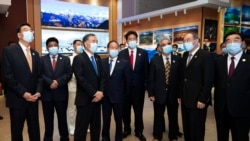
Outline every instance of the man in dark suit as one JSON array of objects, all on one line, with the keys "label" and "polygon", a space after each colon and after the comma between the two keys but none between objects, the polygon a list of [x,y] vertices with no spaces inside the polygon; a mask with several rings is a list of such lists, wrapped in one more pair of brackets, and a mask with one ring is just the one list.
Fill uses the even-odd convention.
[{"label": "man in dark suit", "polygon": [[150,101],[154,102],[154,122],[153,135],[155,141],[162,141],[162,125],[165,124],[164,114],[166,105],[167,105],[167,109],[169,122],[169,139],[172,141],[177,140],[178,135],[179,131],[178,124],[178,103],[177,99],[179,94],[179,82],[180,78],[181,58],[177,55],[171,54],[172,50],[171,41],[167,38],[162,38],[160,41],[159,49],[161,53],[153,58],[150,63],[149,80],[149,91],[148,89]]},{"label": "man in dark suit", "polygon": [[216,122],[217,130],[217,137],[218,141],[229,141],[229,130],[231,130],[232,140],[235,141],[249,141],[249,137],[250,121],[250,109],[249,111],[250,103],[250,69],[250,56],[244,53],[242,47],[245,41],[242,35],[238,33],[233,32],[228,34],[224,37],[224,42],[227,48],[228,54],[223,56],[219,58],[215,61],[215,81],[214,106]]},{"label": "man in dark suit", "polygon": [[40,59],[39,54],[30,47],[30,43],[33,41],[34,37],[31,27],[28,23],[23,23],[25,24],[20,24],[17,28],[17,36],[19,40],[18,44],[4,48],[3,52],[2,65],[4,80],[6,83],[8,93],[6,93],[6,104],[9,109],[10,113],[11,129],[11,141],[23,141],[22,133],[25,120],[27,121],[29,138],[30,141],[40,141],[40,133],[38,115],[38,104],[37,99],[41,96],[42,86],[40,76]]},{"label": "man in dark suit", "polygon": [[56,110],[58,122],[58,126],[60,135],[60,141],[69,141],[68,133],[67,118],[66,113],[67,115],[68,97],[68,83],[72,76],[72,70],[69,58],[62,55],[58,54],[59,44],[58,39],[54,37],[49,37],[46,42],[46,46],[49,53],[41,58],[42,66],[41,70],[43,78],[43,87],[42,98],[41,96],[44,117],[45,127],[44,141],[53,141],[54,117],[54,109]]},{"label": "man in dark suit", "polygon": [[181,74],[183,75],[181,79],[181,93],[180,98],[182,109],[182,115],[184,134],[185,141],[203,141],[205,134],[205,123],[208,105],[211,103],[211,89],[213,82],[213,59],[210,52],[204,50],[200,48],[199,43],[199,36],[195,33],[187,33],[184,38],[184,46],[186,51],[183,56],[182,66],[182,70],[183,70]]},{"label": "man in dark suit", "polygon": [[112,112],[112,108],[113,110],[116,126],[115,141],[122,141],[122,113],[123,115],[122,109],[123,99],[128,93],[130,88],[132,69],[131,71],[130,65],[128,61],[123,59],[120,59],[118,55],[119,53],[119,46],[118,42],[114,41],[110,41],[107,46],[109,54],[109,57],[102,59],[102,63],[104,71],[106,83],[105,82],[104,96],[105,96],[102,102],[103,125],[102,132],[102,141],[110,141],[110,125]]},{"label": "man in dark suit", "polygon": [[125,97],[124,102],[123,120],[124,124],[124,130],[123,137],[125,138],[129,135],[131,134],[131,129],[130,125],[131,119],[131,107],[132,105],[134,110],[135,128],[135,134],[139,139],[140,140],[145,141],[146,139],[144,135],[143,134],[144,125],[143,124],[143,112],[145,93],[146,86],[147,82],[149,65],[148,59],[148,55],[146,51],[137,47],[137,42],[138,36],[136,32],[134,31],[130,31],[126,33],[125,37],[126,41],[128,44],[128,48],[123,50],[119,53],[119,57],[124,59],[130,61],[131,67],[133,71],[132,75],[132,79],[130,91],[128,96]]},{"label": "man in dark suit", "polygon": [[77,109],[76,124],[74,138],[75,141],[86,141],[86,135],[89,124],[90,124],[90,133],[91,141],[99,141],[100,136],[101,120],[101,101],[103,97],[104,86],[105,80],[103,75],[103,71],[101,65],[101,57],[94,53],[97,48],[97,37],[93,34],[88,34],[83,37],[84,52],[80,54],[75,57],[73,63],[73,69],[77,82],[77,89],[75,103]]}]

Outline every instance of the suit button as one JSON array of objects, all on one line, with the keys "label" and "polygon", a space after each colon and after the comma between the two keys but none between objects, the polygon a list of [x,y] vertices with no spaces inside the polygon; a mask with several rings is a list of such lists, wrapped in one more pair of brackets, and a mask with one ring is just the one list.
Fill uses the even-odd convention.
[{"label": "suit button", "polygon": [[187,79],[185,77],[184,82],[187,82]]},{"label": "suit button", "polygon": [[164,89],[167,91],[168,89],[169,88]]}]

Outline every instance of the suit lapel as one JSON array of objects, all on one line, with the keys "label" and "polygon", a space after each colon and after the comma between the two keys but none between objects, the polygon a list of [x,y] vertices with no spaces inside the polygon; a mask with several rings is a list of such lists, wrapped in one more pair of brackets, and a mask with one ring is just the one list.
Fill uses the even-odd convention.
[{"label": "suit lapel", "polygon": [[231,77],[232,80],[235,76],[237,76],[239,70],[243,70],[244,69],[243,66],[247,64],[244,64],[248,61],[245,56],[245,54],[242,54],[242,55],[234,71],[232,75],[232,79]]},{"label": "suit lapel", "polygon": [[[62,56],[58,54],[58,56],[56,62],[56,66],[54,72],[55,74],[58,70],[59,67],[60,69],[61,64],[62,66],[63,58],[61,57]],[[52,65],[51,64],[51,66],[52,66]]]},{"label": "suit lapel", "polygon": [[53,74],[53,71],[51,59],[49,53],[45,58],[45,62],[43,63],[48,63],[49,68],[51,73]]},{"label": "suit lapel", "polygon": [[134,69],[137,68],[138,62],[140,62],[141,56],[142,55],[141,51],[137,48],[136,57],[136,59],[134,63],[136,63],[134,65]]},{"label": "suit lapel", "polygon": [[118,57],[115,63],[115,65],[113,71],[111,75],[112,76],[116,73],[117,69],[118,68],[119,68],[121,63],[120,62],[119,58]]}]

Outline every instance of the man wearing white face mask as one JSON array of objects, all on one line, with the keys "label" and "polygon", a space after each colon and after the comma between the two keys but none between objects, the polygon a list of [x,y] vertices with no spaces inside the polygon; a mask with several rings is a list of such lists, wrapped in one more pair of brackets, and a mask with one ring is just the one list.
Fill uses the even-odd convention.
[{"label": "man wearing white face mask", "polygon": [[172,50],[171,41],[167,38],[163,38],[160,40],[159,49],[161,53],[157,55],[150,61],[149,82],[149,89],[148,89],[150,101],[154,102],[153,103],[154,109],[154,122],[153,131],[154,141],[161,141],[163,132],[162,125],[166,124],[165,123],[165,117],[164,119],[165,107],[167,106],[168,117],[169,121],[169,133],[168,138],[169,136],[170,141],[176,141],[178,137],[183,134],[179,132],[178,121],[178,104],[177,99],[179,95],[179,85],[181,66],[181,60],[180,56],[172,54]]},{"label": "man wearing white face mask", "polygon": [[195,33],[187,33],[184,38],[184,47],[186,51],[183,56],[181,85],[181,89],[179,101],[181,104],[182,112],[183,128],[185,141],[203,141],[205,134],[205,123],[208,105],[211,104],[211,90],[213,82],[213,59],[210,52],[204,50],[200,48],[199,43],[199,36]]},{"label": "man wearing white face mask", "polygon": [[118,42],[114,41],[110,41],[107,45],[108,51],[109,53],[109,57],[102,59],[102,64],[106,82],[105,85],[104,93],[105,97],[103,98],[102,105],[103,124],[102,133],[102,141],[111,141],[110,135],[109,130],[110,132],[110,125],[112,112],[112,108],[113,110],[116,126],[115,141],[122,141],[123,138],[122,133],[122,128],[123,102],[123,98],[127,95],[128,95],[130,87],[132,70],[131,71],[130,65],[128,60],[123,59],[119,57],[119,47]]},{"label": "man wearing white face mask", "polygon": [[49,141],[53,140],[54,118],[54,108],[57,114],[58,125],[60,136],[60,141],[69,141],[69,136],[67,122],[67,118],[68,96],[68,83],[72,76],[72,69],[70,64],[70,60],[68,57],[58,54],[59,45],[58,41],[55,37],[51,37],[46,40],[46,46],[49,53],[41,58],[41,64],[42,62],[41,68],[43,79],[43,90],[41,100],[42,100],[42,104],[44,119],[45,126],[44,141]]},{"label": "man wearing white face mask", "polygon": [[7,92],[5,96],[6,98],[6,104],[9,109],[10,113],[11,133],[11,141],[22,141],[23,139],[22,134],[25,120],[27,122],[29,138],[30,141],[40,141],[40,133],[38,115],[38,104],[37,100],[41,95],[42,89],[42,85],[40,71],[40,67],[41,65],[39,55],[36,51],[31,48],[30,44],[34,38],[34,33],[28,23],[23,23],[25,24],[20,24],[17,28],[17,36],[19,41],[18,44],[4,48],[2,56],[2,65],[4,81],[6,84]]},{"label": "man wearing white face mask", "polygon": [[214,103],[214,108],[216,121],[217,133],[217,137],[218,141],[229,141],[229,133],[231,129],[232,141],[249,141],[250,117],[250,109],[249,111],[250,103],[250,56],[243,52],[243,46],[245,41],[243,37],[240,33],[233,32],[228,34],[224,38],[224,42],[227,48],[228,54],[223,56],[219,58],[215,61],[215,79],[214,86],[215,84]]},{"label": "man wearing white face mask", "polygon": [[77,110],[76,120],[76,124],[74,136],[74,141],[86,141],[86,135],[89,124],[90,126],[90,137],[92,141],[99,141],[100,136],[101,124],[101,101],[103,97],[103,94],[105,81],[101,64],[101,59],[99,55],[95,54],[97,47],[97,39],[95,34],[88,34],[84,36],[82,41],[84,46],[84,52],[78,55],[74,58],[72,67],[77,81],[77,90],[76,94],[75,103]]},{"label": "man wearing white face mask", "polygon": [[128,45],[128,48],[121,51],[119,54],[120,57],[130,62],[131,69],[133,70],[132,77],[132,81],[130,89],[129,95],[125,97],[124,102],[124,110],[123,114],[124,114],[123,120],[124,124],[124,130],[123,137],[125,138],[129,135],[131,134],[131,129],[130,125],[131,119],[131,106],[133,106],[134,112],[135,132],[135,136],[139,138],[139,140],[143,141],[147,140],[143,134],[144,125],[143,122],[143,110],[144,104],[145,92],[147,85],[149,63],[148,60],[148,55],[146,51],[137,47],[137,42],[138,36],[136,32],[134,31],[128,31],[125,36],[126,41]]},{"label": "man wearing white face mask", "polygon": [[[67,120],[68,124],[69,132],[70,135],[74,135],[75,125],[76,112],[76,108],[74,104],[76,92],[76,79],[74,74],[73,74],[71,79],[68,84],[69,90],[69,98],[67,112]],[[83,52],[82,40],[74,40],[73,43],[73,52],[72,56],[68,57],[70,58],[71,65],[72,65],[74,57],[79,54]]]}]

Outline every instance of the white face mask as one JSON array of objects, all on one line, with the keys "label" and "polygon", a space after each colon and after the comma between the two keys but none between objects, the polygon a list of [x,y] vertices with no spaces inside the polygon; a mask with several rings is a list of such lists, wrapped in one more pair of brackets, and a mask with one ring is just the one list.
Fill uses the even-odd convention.
[{"label": "white face mask", "polygon": [[24,31],[23,34],[23,40],[30,43],[31,42],[33,41],[34,37],[34,33],[30,31]]},{"label": "white face mask", "polygon": [[136,48],[136,44],[137,44],[136,40],[132,40],[134,41],[129,41],[128,44],[129,48],[133,49]]},{"label": "white face mask", "polygon": [[113,58],[118,56],[119,52],[117,49],[110,49],[109,52],[110,57]]},{"label": "white face mask", "polygon": [[93,53],[95,53],[97,49],[97,43],[90,43],[90,51]]},{"label": "white face mask", "polygon": [[185,44],[184,42],[184,47],[186,51],[189,51],[193,49],[194,47],[193,43],[191,42],[186,42]]},{"label": "white face mask", "polygon": [[232,43],[228,43],[226,44],[226,48],[229,54],[233,55],[237,54],[242,50],[241,45],[241,43],[237,43],[233,42]]}]

